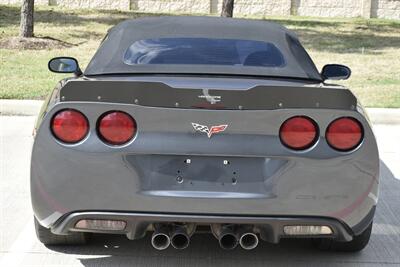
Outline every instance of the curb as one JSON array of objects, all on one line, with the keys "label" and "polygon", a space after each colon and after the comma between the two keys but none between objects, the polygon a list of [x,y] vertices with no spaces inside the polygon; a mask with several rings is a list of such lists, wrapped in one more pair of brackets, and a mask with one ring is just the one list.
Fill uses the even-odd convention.
[{"label": "curb", "polygon": [[[39,113],[43,100],[16,100],[0,99],[0,115],[5,116],[18,116],[16,115],[25,116],[35,116]],[[371,122],[374,124],[389,124],[400,125],[400,108],[366,108],[367,112]]]},{"label": "curb", "polygon": [[36,116],[39,112],[42,105],[44,101],[40,100],[18,100],[0,99],[0,115],[3,116],[19,116],[17,115],[24,116]]},{"label": "curb", "polygon": [[400,125],[400,108],[366,108],[370,121],[374,124],[383,124]]}]

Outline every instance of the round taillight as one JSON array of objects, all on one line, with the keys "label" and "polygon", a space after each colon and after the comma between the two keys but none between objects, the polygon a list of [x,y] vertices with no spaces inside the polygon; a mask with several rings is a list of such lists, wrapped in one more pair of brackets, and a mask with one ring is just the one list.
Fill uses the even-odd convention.
[{"label": "round taillight", "polygon": [[305,116],[296,116],[291,118],[290,118],[283,123],[280,129],[280,134],[279,132],[281,142],[286,146],[291,149],[296,150],[303,150],[308,148],[312,146],[317,141],[318,137],[318,127],[316,123],[310,118]]},{"label": "round taillight", "polygon": [[87,118],[80,112],[76,110],[72,109],[66,109],[60,111],[53,116],[51,124],[51,129],[55,137],[59,140],[65,143],[76,143],[80,141],[87,135],[89,128],[89,124]]},{"label": "round taillight", "polygon": [[328,127],[326,133],[326,139],[329,145],[333,148],[340,151],[349,151],[355,149],[361,142],[363,138],[363,129],[361,123],[357,120],[353,118],[349,117],[344,117],[334,120]]},{"label": "round taillight", "polygon": [[100,117],[98,124],[98,131],[100,138],[107,143],[113,145],[122,145],[126,143],[131,140],[134,136],[137,129],[135,120],[131,116],[124,112],[118,111],[113,111],[107,113]]}]

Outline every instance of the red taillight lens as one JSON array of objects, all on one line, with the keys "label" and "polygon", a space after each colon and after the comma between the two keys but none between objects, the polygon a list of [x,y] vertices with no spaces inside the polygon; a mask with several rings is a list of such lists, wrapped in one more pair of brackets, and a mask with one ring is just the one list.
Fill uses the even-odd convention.
[{"label": "red taillight lens", "polygon": [[82,113],[76,110],[70,109],[66,109],[58,112],[52,119],[51,125],[51,129],[55,137],[61,141],[67,143],[75,143],[80,141],[87,135],[89,128],[88,120]]},{"label": "red taillight lens", "polygon": [[362,126],[360,122],[353,118],[348,117],[344,117],[334,120],[328,127],[326,133],[326,138],[329,145],[333,148],[340,151],[348,151],[352,150],[358,146],[361,142],[363,138],[363,130]]},{"label": "red taillight lens", "polygon": [[121,145],[126,143],[132,139],[135,134],[137,129],[135,120],[131,116],[124,112],[118,111],[115,111],[104,114],[100,119],[98,123],[98,132],[101,138],[107,143],[114,145]]},{"label": "red taillight lens", "polygon": [[302,150],[306,149],[310,147],[317,141],[318,137],[318,128],[316,123],[312,119],[305,116],[297,116],[289,119],[285,121],[282,125],[280,129],[280,138],[282,143],[286,146],[292,149],[297,150]]}]

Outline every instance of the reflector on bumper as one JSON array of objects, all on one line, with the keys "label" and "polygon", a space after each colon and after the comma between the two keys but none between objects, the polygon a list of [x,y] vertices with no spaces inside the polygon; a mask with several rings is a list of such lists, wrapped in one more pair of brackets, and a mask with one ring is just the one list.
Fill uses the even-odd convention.
[{"label": "reflector on bumper", "polygon": [[330,235],[333,233],[332,229],[328,226],[306,226],[302,225],[304,226],[284,226],[284,233],[287,235]]},{"label": "reflector on bumper", "polygon": [[104,230],[119,231],[124,230],[126,226],[126,222],[125,221],[115,220],[106,220],[86,219],[81,219],[83,220],[79,220],[75,225],[75,228],[79,229],[98,230]]}]

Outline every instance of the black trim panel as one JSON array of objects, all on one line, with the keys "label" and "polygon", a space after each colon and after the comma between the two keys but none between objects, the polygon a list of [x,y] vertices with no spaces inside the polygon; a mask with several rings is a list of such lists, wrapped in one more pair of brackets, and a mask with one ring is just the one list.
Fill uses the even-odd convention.
[{"label": "black trim panel", "polygon": [[374,216],[375,214],[376,206],[373,206],[373,207],[363,219],[356,225],[352,228],[353,231],[355,236],[362,234],[363,231],[368,228],[368,227],[373,221]]},{"label": "black trim panel", "polygon": [[[338,241],[351,241],[353,233],[350,228],[337,220],[332,218],[299,216],[256,216],[212,215],[153,213],[120,212],[102,211],[77,211],[63,217],[52,227],[51,231],[56,234],[67,234],[71,231],[86,231],[79,229],[75,229],[75,225],[80,219],[122,220],[127,222],[126,228],[122,231],[111,231],[91,230],[88,232],[124,234],[130,239],[138,239],[144,237],[148,228],[152,223],[159,222],[165,223],[176,222],[180,222],[202,224],[223,223],[236,224],[254,224],[262,240],[272,243],[278,243],[281,238],[289,237],[308,238],[333,238]],[[291,236],[286,236],[283,231],[283,227],[287,225],[328,225],[333,231],[333,235]]]},{"label": "black trim panel", "polygon": [[256,86],[252,88],[240,90],[214,89],[210,89],[206,92],[212,96],[218,96],[220,101],[216,103],[212,103],[206,100],[204,89],[192,88],[174,88],[162,82],[124,81],[101,81],[75,80],[67,82],[60,92],[60,102],[71,101],[109,102],[113,103],[134,104],[145,106],[158,107],[191,109],[196,108],[234,110],[242,109],[247,110],[265,110],[295,108],[314,108],[355,110],[357,105],[357,99],[349,90],[340,88],[318,87],[306,86],[302,87],[280,86]]}]

